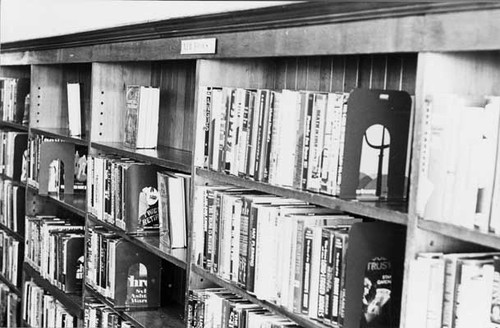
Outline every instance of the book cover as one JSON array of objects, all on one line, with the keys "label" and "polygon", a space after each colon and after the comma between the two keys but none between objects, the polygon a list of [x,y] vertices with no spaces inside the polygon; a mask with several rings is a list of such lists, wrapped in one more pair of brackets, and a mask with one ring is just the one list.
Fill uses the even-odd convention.
[{"label": "book cover", "polygon": [[114,307],[131,310],[145,308],[154,308],[160,306],[160,260],[156,257],[150,256],[150,253],[124,240],[120,240],[115,243],[116,260],[114,272],[109,273],[115,276]]},{"label": "book cover", "polygon": [[405,244],[405,228],[393,224],[377,222],[352,224],[349,235],[349,245],[356,245],[347,248],[346,256],[345,289],[345,305],[343,323],[343,327],[349,328],[360,327],[385,327],[399,327],[399,323]]},{"label": "book cover", "polygon": [[67,83],[67,99],[68,119],[68,123],[69,131],[71,136],[78,136],[82,135],[82,130],[81,107],[81,87],[80,83]]}]

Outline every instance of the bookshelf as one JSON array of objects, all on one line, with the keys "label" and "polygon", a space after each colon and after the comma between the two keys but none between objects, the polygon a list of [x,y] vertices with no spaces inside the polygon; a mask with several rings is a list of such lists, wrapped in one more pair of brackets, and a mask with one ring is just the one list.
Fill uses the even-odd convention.
[{"label": "bookshelf", "polygon": [[[204,186],[225,184],[280,196],[293,198],[374,221],[389,223],[406,228],[406,235],[400,327],[404,327],[409,286],[410,263],[420,252],[454,252],[500,248],[500,239],[497,234],[424,219],[417,214],[418,187],[422,181],[419,171],[426,95],[430,93],[484,94],[499,95],[500,7],[497,3],[320,3],[312,2],[245,11],[236,15],[230,13],[169,20],[55,37],[2,44],[0,77],[28,77],[31,81],[31,109],[29,126],[5,121],[0,122],[1,127],[62,140],[75,145],[88,147],[89,156],[116,155],[192,175],[193,195]],[[207,86],[257,89],[261,88],[321,91],[349,91],[354,88],[404,90],[413,96],[414,109],[409,196],[408,202],[370,202],[345,199],[256,181],[203,168],[200,162],[203,150],[195,148],[195,140],[202,130],[203,117],[198,108],[200,90]],[[197,264],[195,246],[201,238],[194,229],[201,224],[200,218],[194,217],[188,225],[188,249],[169,251],[161,248],[158,236],[139,237],[125,233],[111,224],[100,221],[87,210],[86,195],[40,196],[36,188],[26,187],[26,214],[66,213],[87,227],[101,226],[161,260],[164,268],[177,278],[173,283],[179,292],[171,299],[162,302],[159,310],[134,312],[118,311],[121,317],[139,327],[184,326],[187,320],[189,291],[200,288],[220,286],[251,302],[290,319],[303,327],[326,327],[323,324],[269,302],[262,301],[235,284],[205,270]],[[160,87],[160,105],[158,147],[153,150],[131,150],[123,145],[123,128],[125,121],[125,86],[130,84],[153,85]],[[83,137],[69,136],[68,129],[66,85],[69,81],[82,83]],[[32,267],[24,264],[24,277],[31,276],[82,319],[83,302],[70,299],[38,276]],[[181,54],[181,41],[216,37],[217,49],[215,54]],[[84,288],[84,297],[91,296],[112,307],[110,302],[87,284]],[[194,208],[201,206],[201,200],[193,197]],[[162,292],[167,293],[167,284],[162,284]]]}]

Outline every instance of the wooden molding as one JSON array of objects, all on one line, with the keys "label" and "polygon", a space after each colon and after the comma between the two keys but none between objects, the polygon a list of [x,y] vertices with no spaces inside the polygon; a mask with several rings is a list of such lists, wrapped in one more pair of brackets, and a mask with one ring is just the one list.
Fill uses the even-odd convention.
[{"label": "wooden molding", "polygon": [[315,1],[248,10],[204,15],[186,18],[177,18],[154,22],[143,23],[51,37],[10,42],[1,44],[1,52],[6,53],[80,47],[115,43],[201,35],[239,32],[329,24],[385,18],[435,14],[500,8],[500,3],[492,2],[467,3],[463,2],[441,2],[429,3],[401,2],[338,2]]}]

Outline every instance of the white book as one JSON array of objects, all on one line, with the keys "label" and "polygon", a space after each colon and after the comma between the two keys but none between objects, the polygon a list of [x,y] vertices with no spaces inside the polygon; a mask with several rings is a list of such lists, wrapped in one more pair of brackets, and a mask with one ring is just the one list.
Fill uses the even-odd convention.
[{"label": "white book", "polygon": [[78,136],[82,134],[81,127],[81,106],[80,83],[68,83],[67,86],[68,113],[69,132],[71,136]]}]

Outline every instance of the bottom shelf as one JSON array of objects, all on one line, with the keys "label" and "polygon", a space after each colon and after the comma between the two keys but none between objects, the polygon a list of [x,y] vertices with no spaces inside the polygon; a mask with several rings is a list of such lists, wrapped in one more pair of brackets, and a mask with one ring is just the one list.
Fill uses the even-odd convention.
[{"label": "bottom shelf", "polygon": [[334,328],[339,327],[336,325],[326,325],[311,319],[304,315],[293,313],[282,307],[269,302],[260,300],[253,296],[243,289],[236,286],[232,283],[222,279],[198,266],[193,264],[191,268],[192,271],[202,277],[244,298],[268,310],[288,318],[292,320],[303,327],[320,328],[332,327]]},{"label": "bottom shelf", "polygon": [[185,324],[183,320],[183,314],[184,310],[182,306],[173,306],[166,308],[136,311],[123,311],[115,310],[112,303],[107,298],[103,296],[90,286],[85,284],[85,291],[97,299],[110,308],[124,319],[130,321],[138,328],[184,328]]},{"label": "bottom shelf", "polygon": [[66,309],[69,313],[80,319],[83,317],[83,311],[82,296],[75,294],[69,294],[64,292],[50,283],[49,281],[45,279],[33,268],[27,263],[24,263],[23,266],[25,273],[34,280],[35,283],[56,298]]},{"label": "bottom shelf", "polygon": [[19,289],[7,279],[1,274],[0,275],[0,282],[1,282],[8,286],[10,290],[18,296],[21,297],[21,293]]}]

